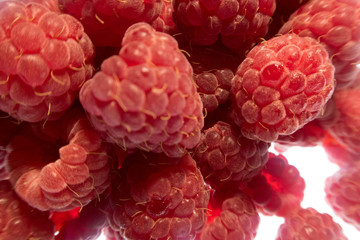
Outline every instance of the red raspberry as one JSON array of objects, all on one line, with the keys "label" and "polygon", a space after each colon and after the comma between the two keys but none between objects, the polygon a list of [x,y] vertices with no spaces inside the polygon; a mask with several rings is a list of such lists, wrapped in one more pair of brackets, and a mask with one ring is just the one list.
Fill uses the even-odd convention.
[{"label": "red raspberry", "polygon": [[198,88],[197,89],[200,95],[204,108],[207,112],[211,112],[218,108],[220,104],[224,103],[229,99],[230,93],[231,84],[234,74],[231,70],[226,68],[227,69],[218,69],[206,72],[203,72],[199,74],[194,74],[193,78]]},{"label": "red raspberry", "polygon": [[129,239],[145,240],[152,239],[178,239],[176,240],[194,239],[196,234],[201,231],[205,224],[206,220],[206,215],[209,198],[209,192],[201,174],[197,168],[195,162],[189,154],[181,158],[169,158],[161,154],[144,156],[136,153],[126,159],[119,173],[119,179],[113,182],[112,194],[110,200],[110,205],[113,207],[108,215],[108,221],[113,230],[120,233],[124,238]]},{"label": "red raspberry", "polygon": [[277,156],[275,154],[269,153],[269,159],[262,172],[251,180],[245,185],[245,190],[252,198],[261,212],[267,215],[274,215],[285,217],[291,215],[294,209],[299,208],[304,195],[305,183],[304,179],[300,175],[296,167],[289,165],[285,157],[281,155]]},{"label": "red raspberry", "polygon": [[313,37],[322,43],[327,50],[335,67],[336,88],[343,88],[351,84],[355,80],[356,76],[360,71],[356,64],[360,62],[360,1],[354,0],[314,0],[307,3],[293,14],[287,23],[278,32],[282,34],[290,32],[303,36]]},{"label": "red raspberry", "polygon": [[315,209],[311,208],[303,209],[299,208],[296,213],[289,217],[285,218],[285,223],[280,226],[276,240],[302,239],[303,240],[347,240],[343,233],[340,225],[333,221],[332,217],[330,215],[317,212]]},{"label": "red raspberry", "polygon": [[69,15],[56,13],[39,4],[31,2],[27,4],[17,1],[0,1],[0,109],[17,119],[32,122],[56,118],[71,106],[83,82],[91,76],[93,71],[90,61],[93,54],[93,46],[87,35],[83,32],[83,28],[77,20]]},{"label": "red raspberry", "polygon": [[105,46],[120,47],[122,39],[127,28],[136,23],[141,22],[145,22],[150,24],[159,16],[162,6],[162,0],[112,0],[79,0],[75,1],[71,0],[59,0],[60,8],[66,13],[70,14],[79,20],[83,24],[85,31],[90,37],[93,42],[96,46]]},{"label": "red raspberry", "polygon": [[321,127],[314,121],[311,122],[307,124],[302,128],[293,133],[293,134],[285,136],[279,136],[275,143],[275,147],[278,151],[283,152],[287,150],[288,148],[296,146],[307,147],[314,147],[320,145],[321,145],[323,139],[324,139],[326,131]]},{"label": "red raspberry", "polygon": [[24,202],[13,192],[11,184],[7,181],[0,181],[0,240],[27,240],[31,239],[48,240],[54,239],[55,228],[52,222],[48,219],[49,215],[49,212],[41,212],[30,207]]},{"label": "red raspberry", "polygon": [[336,107],[336,111],[338,112],[339,116],[336,122],[329,128],[329,132],[335,137],[337,141],[347,149],[347,151],[358,154],[360,150],[360,140],[359,136],[360,132],[360,88],[356,88],[352,89],[344,89],[336,91],[334,95],[334,99]]},{"label": "red raspberry", "polygon": [[109,158],[107,154],[107,145],[101,142],[99,134],[92,129],[84,114],[73,110],[66,113],[63,117],[56,121],[48,121],[45,126],[41,124],[26,125],[28,128],[12,139],[7,148],[6,162],[10,175],[10,180],[17,194],[32,207],[45,211],[49,210],[60,211],[65,211],[70,210],[76,207],[84,206],[107,189],[110,184],[109,179]]},{"label": "red raspberry", "polygon": [[351,152],[343,145],[338,142],[336,138],[334,138],[331,134],[327,133],[324,138],[322,144],[323,147],[327,154],[328,158],[329,161],[334,163],[342,167],[347,166],[345,165],[351,164],[359,160],[359,158],[358,153]]},{"label": "red raspberry", "polygon": [[194,148],[200,139],[201,132],[204,122],[202,111],[203,106],[200,97],[192,80],[192,68],[177,46],[177,42],[169,35],[161,32],[157,32],[149,25],[145,23],[138,23],[130,27],[125,34],[119,55],[113,56],[104,61],[99,72],[89,81],[85,83],[80,92],[80,100],[84,108],[90,115],[92,122],[97,129],[102,132],[104,139],[128,150],[141,149],[146,151],[163,152],[172,157],[178,157],[185,154],[186,149]]},{"label": "red raspberry", "polygon": [[287,34],[282,36],[273,38],[253,48],[239,67],[233,81],[232,91],[234,107],[234,115],[236,122],[241,128],[243,135],[251,139],[258,139],[269,142],[274,141],[281,135],[290,135],[321,114],[321,110],[332,95],[334,87],[334,81],[333,77],[334,69],[324,48],[314,39],[307,37],[300,37],[294,34]]},{"label": "red raspberry", "polygon": [[[222,190],[216,191],[214,195],[226,195],[219,197],[223,200],[216,204],[219,206],[213,206],[213,210],[211,214],[211,220],[203,229],[199,238],[201,240],[229,240],[242,239],[251,240],[255,238],[260,220],[260,218],[253,202],[247,195],[240,191],[233,189],[231,191],[232,195],[222,193]],[[217,196],[213,197],[217,199]]]},{"label": "red raspberry", "polygon": [[265,35],[267,31],[270,19],[275,10],[275,0],[260,1],[258,0],[250,0],[246,1],[240,0],[219,0],[215,1],[201,0],[174,0],[174,17],[179,29],[187,35],[192,42],[202,45],[210,45],[214,43],[220,38],[223,44],[232,49],[236,49],[239,53],[249,49]]},{"label": "red raspberry", "polygon": [[204,177],[206,182],[210,184],[212,188],[217,188],[227,182],[240,182],[249,180],[260,172],[268,160],[268,149],[270,144],[263,142],[250,140],[244,137],[234,129],[231,125],[224,122],[217,122],[215,125],[203,132],[199,145],[195,149],[194,157]]},{"label": "red raspberry", "polygon": [[[346,222],[351,224],[360,230],[360,166],[358,162],[344,166],[337,172],[332,176],[327,179],[325,185],[326,199],[336,214],[340,217]],[[359,160],[359,157],[356,158]]]},{"label": "red raspberry", "polygon": [[172,0],[162,0],[162,5],[160,14],[151,24],[153,28],[157,30],[157,31],[164,32],[171,34],[177,32],[177,27],[173,19],[174,6],[173,5]]}]

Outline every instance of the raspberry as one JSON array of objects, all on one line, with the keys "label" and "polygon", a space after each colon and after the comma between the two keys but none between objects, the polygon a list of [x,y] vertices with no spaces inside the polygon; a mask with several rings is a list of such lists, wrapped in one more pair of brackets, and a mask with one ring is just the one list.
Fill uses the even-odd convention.
[{"label": "raspberry", "polygon": [[[212,221],[207,223],[207,224],[202,231],[199,240],[219,240],[242,239],[247,239],[251,240],[255,238],[260,219],[255,206],[251,199],[245,194],[243,192],[231,189],[232,194],[226,197],[222,196],[219,198],[223,198],[218,209],[214,208],[213,214],[217,215],[211,215]],[[215,195],[218,194],[224,195],[220,189],[220,194],[215,190]]]},{"label": "raspberry", "polygon": [[167,33],[171,34],[177,32],[177,27],[173,19],[174,6],[173,5],[172,0],[162,0],[162,5],[160,14],[151,24],[154,29],[158,31]]},{"label": "raspberry", "polygon": [[360,211],[359,205],[360,180],[359,176],[360,172],[360,165],[357,161],[356,163],[344,166],[337,172],[332,176],[327,179],[325,185],[326,199],[336,214],[340,217],[346,222],[351,224],[360,230]]},{"label": "raspberry", "polygon": [[348,239],[343,234],[341,226],[335,222],[333,220],[331,216],[327,214],[323,214],[318,212],[313,208],[309,208],[305,209],[299,208],[292,216],[285,218],[285,223],[280,226],[276,240],[285,240],[294,239],[311,240],[315,239],[324,240],[344,240]]},{"label": "raspberry", "polygon": [[153,0],[149,1],[137,0],[126,1],[106,0],[81,0],[77,1],[69,0],[59,0],[59,5],[64,12],[70,14],[79,20],[83,25],[87,34],[88,34],[93,42],[97,46],[105,46],[120,47],[122,39],[127,28],[136,23],[141,22],[151,23],[156,20],[160,13],[162,6],[162,0]]},{"label": "raspberry", "polygon": [[320,145],[321,145],[323,139],[324,139],[326,131],[313,121],[304,126],[304,127],[298,130],[292,134],[287,136],[279,136],[279,137],[275,143],[275,148],[279,151],[283,152],[284,151],[290,147],[298,146],[305,147],[314,147]]},{"label": "raspberry", "polygon": [[210,184],[212,188],[217,188],[227,182],[240,182],[249,180],[260,172],[268,160],[268,149],[270,145],[267,143],[259,141],[253,141],[244,137],[234,129],[231,125],[224,122],[217,122],[215,125],[203,132],[199,145],[195,149],[194,157],[204,177],[206,182]]},{"label": "raspberry", "polygon": [[239,52],[249,49],[265,35],[267,31],[270,19],[275,10],[275,0],[264,1],[252,0],[247,1],[233,0],[205,1],[207,0],[174,0],[174,18],[180,30],[184,32],[192,42],[202,45],[210,45],[214,43],[219,39],[226,46]]},{"label": "raspberry", "polygon": [[278,32],[282,34],[292,32],[301,36],[305,36],[312,37],[320,41],[326,48],[330,56],[335,67],[336,88],[343,88],[352,84],[360,70],[356,65],[360,60],[360,3],[359,1],[318,0],[314,0],[307,3],[293,14],[287,23]]},{"label": "raspberry", "polygon": [[299,171],[293,165],[289,165],[285,157],[281,155],[276,156],[275,154],[269,153],[269,159],[261,173],[249,181],[245,186],[245,190],[252,198],[261,212],[267,215],[274,215],[285,217],[291,215],[294,209],[299,207],[304,195],[305,183],[303,178],[299,175]]},{"label": "raspberry", "polygon": [[360,131],[360,88],[356,88],[352,89],[347,89],[337,90],[334,95],[335,106],[339,116],[336,122],[329,128],[329,132],[335,137],[338,142],[342,145],[349,151],[355,154],[358,154],[360,150],[360,141],[359,137]]},{"label": "raspberry", "polygon": [[56,13],[37,3],[31,2],[27,4],[17,1],[0,1],[0,8],[0,110],[6,112],[13,117],[22,121],[36,122],[44,120],[57,118],[65,112],[72,104],[83,82],[91,77],[93,70],[90,63],[93,53],[93,47],[91,41],[83,31],[81,24],[74,18],[69,15]]},{"label": "raspberry", "polygon": [[194,80],[198,88],[197,89],[200,95],[203,105],[204,109],[208,112],[213,111],[219,107],[219,105],[225,103],[229,98],[230,94],[231,82],[233,78],[234,74],[231,70],[226,68],[227,69],[217,69],[209,72],[205,72],[198,74],[194,74]]},{"label": "raspberry", "polygon": [[281,135],[289,135],[320,115],[323,107],[332,95],[334,88],[334,81],[333,77],[334,69],[324,48],[314,39],[307,37],[300,37],[294,34],[287,34],[282,36],[273,38],[253,48],[239,67],[233,81],[232,92],[234,107],[234,115],[236,122],[241,128],[243,135],[251,139],[258,139],[269,142],[274,141]]},{"label": "raspberry", "polygon": [[99,72],[83,86],[80,92],[80,100],[85,110],[90,114],[91,120],[96,129],[102,132],[103,138],[122,147],[127,150],[141,149],[146,151],[163,152],[172,157],[178,157],[185,154],[186,149],[194,148],[200,139],[201,130],[204,123],[202,111],[203,106],[199,95],[191,79],[192,75],[192,68],[182,53],[178,50],[176,41],[168,34],[157,32],[149,25],[145,23],[137,23],[128,29],[123,40],[123,45],[118,55],[111,57],[104,61]]},{"label": "raspberry", "polygon": [[48,219],[49,213],[47,212],[41,212],[28,206],[25,202],[21,201],[13,191],[11,184],[7,181],[0,181],[0,239],[5,240],[23,240],[34,239],[45,240],[54,239],[54,226],[52,222]]},{"label": "raspberry", "polygon": [[58,4],[58,0],[20,0],[18,1],[22,2],[26,4],[31,3],[37,3],[48,8],[50,10],[54,12],[60,13],[60,10]]},{"label": "raspberry", "polygon": [[40,210],[45,211],[51,210],[58,211],[65,211],[70,210],[76,207],[85,206],[92,200],[107,189],[109,185],[109,161],[107,153],[107,146],[101,142],[100,136],[91,127],[83,113],[75,111],[74,108],[57,121],[48,121],[45,126],[40,124],[27,125],[24,131],[12,139],[7,148],[6,162],[10,175],[10,180],[17,194],[26,202],[31,206]]},{"label": "raspberry", "polygon": [[155,239],[194,239],[196,234],[201,231],[206,221],[206,209],[209,199],[209,193],[200,172],[197,168],[195,162],[189,154],[181,158],[169,158],[162,154],[150,155],[144,156],[140,154],[134,153],[127,158],[120,170],[118,180],[113,181],[113,185],[112,194],[110,198],[110,204],[112,208],[108,214],[108,221],[115,232],[119,232],[126,239],[136,239],[140,240]]}]

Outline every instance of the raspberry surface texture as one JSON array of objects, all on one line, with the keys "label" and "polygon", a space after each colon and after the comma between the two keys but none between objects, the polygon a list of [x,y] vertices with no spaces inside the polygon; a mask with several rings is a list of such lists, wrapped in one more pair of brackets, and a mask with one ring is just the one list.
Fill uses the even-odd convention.
[{"label": "raspberry surface texture", "polygon": [[250,49],[254,44],[260,41],[260,38],[264,37],[268,29],[268,25],[271,17],[275,10],[276,5],[275,0],[270,0],[266,1],[260,0],[250,0],[246,1],[238,0],[221,0],[217,1],[195,0],[174,0],[174,19],[180,30],[182,32],[188,36],[189,40],[196,44],[203,45],[211,45],[220,39],[224,45],[239,52]]},{"label": "raspberry surface texture", "polygon": [[343,88],[352,84],[360,70],[356,65],[360,62],[360,2],[356,0],[312,0],[297,10],[283,26],[278,33],[283,34],[290,32],[303,36],[311,37],[321,42],[327,50],[335,67],[336,88]]},{"label": "raspberry surface texture", "polygon": [[280,226],[276,240],[302,239],[307,240],[311,240],[315,239],[320,240],[344,240],[348,239],[344,235],[341,226],[335,222],[330,215],[317,212],[315,209],[311,208],[303,209],[299,208],[297,212],[293,215],[285,219],[285,223]]},{"label": "raspberry surface texture", "polygon": [[282,36],[275,37],[256,46],[250,51],[245,60],[241,63],[233,80],[232,95],[235,121],[241,128],[242,133],[245,137],[269,142],[277,140],[280,135],[290,135],[307,123],[319,116],[326,103],[332,96],[334,89],[334,68],[325,49],[314,39],[307,37],[300,37],[294,34],[287,34]]},{"label": "raspberry surface texture", "polygon": [[194,161],[189,154],[181,158],[169,158],[162,154],[150,155],[144,156],[135,153],[127,158],[124,163],[119,172],[117,180],[113,182],[112,194],[110,200],[111,209],[109,210],[108,221],[113,230],[118,233],[126,239],[135,239],[139,240],[156,239],[162,240],[171,239],[177,240],[194,239],[196,234],[200,232],[206,223],[207,206],[209,201],[209,193],[208,188],[205,184],[203,178]]},{"label": "raspberry surface texture", "polygon": [[100,136],[91,126],[82,112],[78,113],[72,109],[60,119],[52,122],[47,122],[45,126],[38,124],[28,125],[23,132],[14,137],[6,147],[7,154],[5,159],[7,168],[10,175],[10,181],[16,192],[21,198],[31,206],[43,211],[65,211],[70,210],[76,207],[81,207],[86,205],[109,187],[109,174],[110,170],[109,161],[106,144],[102,143]]},{"label": "raspberry surface texture", "polygon": [[9,181],[3,180],[5,181],[0,181],[0,239],[5,240],[27,240],[31,239],[46,240],[50,240],[54,239],[54,234],[55,230],[54,225],[48,218],[50,213],[39,211],[30,207],[17,196],[12,187]]},{"label": "raspberry surface texture", "polygon": [[261,141],[251,140],[244,137],[240,133],[236,131],[236,127],[224,122],[218,122],[210,128],[203,131],[199,145],[195,148],[194,157],[200,170],[204,177],[205,181],[211,185],[215,189],[228,182],[241,182],[246,181],[257,175],[262,170],[268,159],[268,152],[269,144]]},{"label": "raspberry surface texture", "polygon": [[[240,191],[235,189],[231,189],[231,194],[224,192],[224,188],[218,191],[215,191],[214,195],[222,195],[220,196],[214,196],[216,202],[212,208],[211,219],[204,228],[201,233],[199,239],[202,240],[251,240],[255,238],[260,220],[259,215],[253,202],[247,195]],[[225,191],[230,190],[225,188]]]},{"label": "raspberry surface texture", "polygon": [[105,46],[120,47],[121,45],[122,39],[127,28],[136,23],[141,22],[145,22],[150,24],[159,17],[162,7],[162,0],[155,0],[147,1],[141,0],[126,0],[122,1],[110,0],[81,0],[77,1],[69,0],[59,0],[60,8],[66,13],[70,14],[79,20],[83,25],[85,30],[89,35],[91,39],[96,46]]},{"label": "raspberry surface texture", "polygon": [[169,35],[161,32],[157,32],[149,25],[145,23],[139,23],[131,26],[127,31],[123,40],[123,45],[118,55],[113,56],[104,61],[99,72],[91,79],[85,83],[80,92],[80,100],[85,110],[89,113],[92,123],[102,133],[103,138],[122,147],[126,150],[140,149],[145,151],[162,152],[172,157],[178,157],[184,155],[187,149],[193,149],[199,141],[204,122],[203,107],[200,97],[192,80],[192,69],[184,55],[180,52],[176,41]]},{"label": "raspberry surface texture", "polygon": [[360,223],[359,202],[360,183],[359,179],[360,175],[360,169],[359,158],[357,155],[357,162],[344,166],[337,172],[326,180],[325,185],[326,199],[327,201],[338,216],[342,218],[345,222],[349,223],[356,227],[356,229],[360,230]]},{"label": "raspberry surface texture", "polygon": [[283,217],[291,215],[293,211],[299,208],[304,196],[305,182],[303,178],[301,177],[297,168],[289,164],[286,158],[282,155],[276,155],[272,153],[269,153],[269,159],[266,164],[261,173],[253,178],[248,182],[245,185],[244,191],[251,197],[261,212],[266,215],[275,215]]},{"label": "raspberry surface texture", "polygon": [[91,77],[93,70],[91,63],[93,55],[93,46],[89,38],[84,32],[82,25],[72,16],[51,11],[43,5],[31,2],[25,4],[19,1],[0,1],[0,110],[21,121],[36,122],[48,119],[58,118],[71,106],[83,82]]}]

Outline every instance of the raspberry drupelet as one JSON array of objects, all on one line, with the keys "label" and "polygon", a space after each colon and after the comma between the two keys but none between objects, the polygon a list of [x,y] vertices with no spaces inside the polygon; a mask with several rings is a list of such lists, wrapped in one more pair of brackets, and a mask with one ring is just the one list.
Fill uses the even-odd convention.
[{"label": "raspberry drupelet", "polygon": [[81,23],[71,16],[51,11],[46,7],[40,4],[31,2],[25,4],[19,1],[0,1],[0,110],[21,121],[35,122],[58,118],[71,106],[83,82],[91,77],[93,70],[91,63],[94,51],[93,46],[89,38],[85,33]]},{"label": "raspberry drupelet", "polygon": [[190,155],[186,155],[181,158],[169,158],[163,154],[155,154],[151,153],[146,155],[139,153],[134,153],[127,158],[119,171],[117,179],[113,181],[112,190],[110,198],[110,209],[107,215],[109,224],[116,233],[127,239],[145,240],[152,239],[165,240],[169,239],[180,240],[190,240],[195,238],[196,234],[200,232],[205,225],[206,221],[207,206],[209,201],[209,191],[195,162]]},{"label": "raspberry drupelet", "polygon": [[138,23],[131,26],[127,31],[123,40],[123,45],[118,55],[113,56],[104,61],[99,72],[91,79],[85,83],[80,92],[80,100],[85,110],[89,113],[91,121],[96,129],[100,131],[104,139],[120,146],[129,151],[137,149],[159,153],[163,152],[169,156],[176,157],[184,155],[188,149],[194,148],[199,141],[204,122],[203,105],[192,79],[193,72],[190,64],[178,48],[177,42],[169,35],[161,32],[157,32],[149,25],[145,23]]},{"label": "raspberry drupelet", "polygon": [[319,116],[326,103],[332,96],[334,89],[334,68],[324,47],[314,39],[307,37],[300,37],[294,34],[287,34],[275,37],[256,46],[249,52],[246,58],[239,66],[232,83],[232,96],[234,117],[235,121],[241,128],[242,133],[245,137],[269,142],[277,140],[280,135],[290,135],[307,123]]}]

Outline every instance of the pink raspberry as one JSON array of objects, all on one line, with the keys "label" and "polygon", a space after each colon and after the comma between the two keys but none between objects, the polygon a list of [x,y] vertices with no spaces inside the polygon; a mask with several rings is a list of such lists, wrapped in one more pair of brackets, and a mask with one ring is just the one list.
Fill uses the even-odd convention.
[{"label": "pink raspberry", "polygon": [[360,165],[358,161],[360,157],[357,157],[357,161],[352,164],[343,167],[337,172],[332,176],[327,179],[325,185],[326,199],[327,201],[338,216],[340,217],[346,222],[351,224],[360,230],[360,176]]},{"label": "pink raspberry", "polygon": [[312,0],[295,12],[279,31],[282,34],[290,32],[303,36],[311,37],[318,40],[324,45],[330,56],[335,67],[335,76],[337,88],[343,88],[352,84],[360,70],[356,65],[360,62],[360,1],[354,0]]},{"label": "pink raspberry", "polygon": [[226,46],[241,52],[249,49],[263,37],[264,37],[267,31],[270,19],[275,10],[275,0],[262,1],[256,0],[250,0],[246,1],[240,0],[220,0],[216,1],[200,0],[174,0],[174,18],[180,30],[185,33],[192,42],[202,45],[210,45],[214,43],[219,39]]},{"label": "pink raspberry", "polygon": [[351,153],[358,154],[360,150],[360,141],[359,137],[360,131],[360,87],[352,89],[345,89],[337,90],[334,95],[334,99],[336,107],[336,111],[338,112],[339,116],[334,124],[329,127],[329,131],[333,137]]},{"label": "pink raspberry", "polygon": [[330,215],[317,212],[315,209],[311,208],[303,209],[299,208],[292,216],[285,218],[285,223],[280,226],[276,240],[302,239],[303,240],[347,240],[343,233],[341,226],[335,222]]},{"label": "pink raspberry", "polygon": [[93,71],[91,61],[93,54],[93,47],[89,37],[85,34],[81,25],[77,20],[69,15],[56,13],[37,3],[24,3],[17,1],[0,1],[0,110],[6,112],[13,117],[19,120],[34,122],[57,118],[65,112],[72,104],[83,82],[91,76]]},{"label": "pink raspberry", "polygon": [[205,184],[202,176],[196,165],[195,161],[188,154],[181,158],[169,158],[162,154],[151,154],[144,156],[140,153],[134,153],[126,159],[118,174],[118,179],[113,181],[113,186],[110,198],[110,209],[108,215],[108,221],[113,230],[126,239],[135,239],[139,240],[156,239],[194,239],[196,234],[200,232],[206,223],[207,206],[209,201],[209,193],[208,188]]},{"label": "pink raspberry", "polygon": [[136,23],[141,22],[145,22],[151,24],[160,14],[162,6],[162,0],[80,0],[74,1],[72,0],[59,0],[60,8],[65,12],[75,17],[83,24],[85,31],[90,37],[93,42],[96,46],[105,46],[120,47],[122,39],[127,28]]},{"label": "pink raspberry", "polygon": [[200,170],[203,175],[206,182],[216,189],[228,182],[241,182],[249,180],[260,172],[268,160],[268,152],[269,144],[264,142],[250,140],[244,137],[229,124],[220,121],[210,128],[206,129],[203,133],[199,145],[195,148],[194,157]]},{"label": "pink raspberry", "polygon": [[11,184],[7,181],[0,181],[0,239],[5,240],[11,240],[18,239],[16,240],[35,239],[54,239],[55,230],[54,225],[48,218],[50,213],[46,212],[42,212],[32,208],[20,199],[13,190]]},{"label": "pink raspberry", "polygon": [[105,139],[122,147],[127,150],[141,149],[146,151],[163,152],[172,157],[178,157],[184,155],[187,149],[193,149],[199,141],[204,122],[202,110],[203,106],[200,97],[192,80],[192,68],[184,56],[179,50],[176,41],[169,35],[161,32],[157,32],[149,25],[145,23],[138,23],[130,27],[125,34],[122,47],[118,55],[109,58],[102,63],[101,70],[92,79],[85,83],[80,92],[80,100],[84,108],[89,114],[93,124],[102,134]]},{"label": "pink raspberry", "polygon": [[109,179],[110,166],[107,152],[108,148],[106,144],[102,143],[100,136],[91,126],[84,114],[73,109],[56,121],[48,121],[46,125],[40,124],[28,124],[23,131],[13,138],[7,146],[6,165],[10,174],[10,180],[17,194],[26,202],[31,206],[40,210],[45,211],[51,210],[56,211],[65,211],[86,205],[107,189],[110,184]]},{"label": "pink raspberry", "polygon": [[252,198],[261,212],[267,215],[275,215],[285,217],[291,215],[295,209],[299,208],[303,199],[305,186],[305,181],[300,175],[295,166],[288,164],[287,159],[281,155],[276,156],[276,155],[270,152],[268,161],[266,164],[261,173],[246,183],[244,189]]},{"label": "pink raspberry", "polygon": [[255,239],[260,219],[259,215],[253,202],[245,193],[235,189],[230,189],[231,193],[224,193],[223,189],[218,191],[215,191],[214,195],[223,195],[221,196],[213,196],[213,198],[218,198],[215,206],[209,206],[212,208],[211,217],[210,215],[211,221],[208,221],[201,233],[199,240],[229,240],[242,239],[251,240]]},{"label": "pink raspberry", "polygon": [[287,135],[291,134],[312,120],[321,115],[321,111],[332,95],[334,88],[334,69],[326,51],[316,40],[308,37],[300,37],[294,34],[287,34],[279,37],[275,37],[254,47],[240,65],[233,80],[232,91],[235,121],[241,128],[243,135],[251,139],[258,139],[269,142],[274,141],[281,135]]}]

